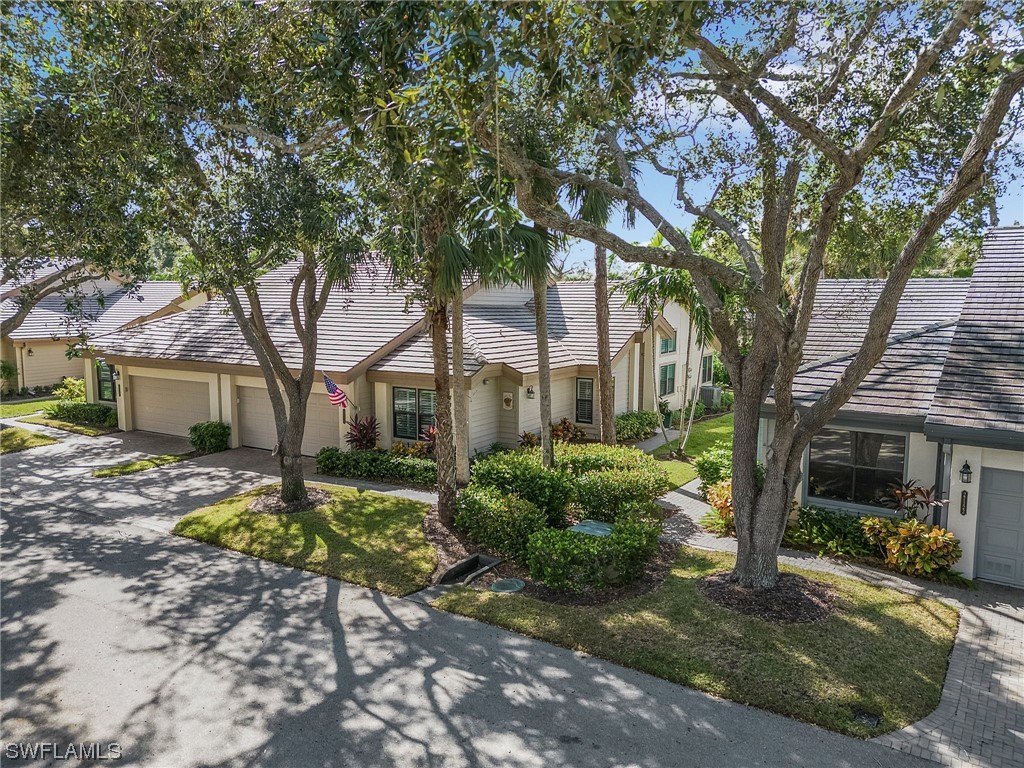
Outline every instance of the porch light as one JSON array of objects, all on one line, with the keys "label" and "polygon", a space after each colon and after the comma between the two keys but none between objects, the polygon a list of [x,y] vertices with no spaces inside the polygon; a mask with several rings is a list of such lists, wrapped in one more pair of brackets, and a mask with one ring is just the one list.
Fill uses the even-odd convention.
[{"label": "porch light", "polygon": [[26,354],[30,357],[34,355],[34,352],[32,348],[28,348]]},{"label": "porch light", "polygon": [[960,478],[963,484],[971,484],[972,470],[968,462],[965,461],[960,471]]},{"label": "porch light", "polygon": [[528,386],[526,389],[526,397],[529,399],[535,399],[535,391],[533,386]]},{"label": "porch light", "polygon": [[114,381],[119,380],[121,376],[119,371],[115,367],[111,367],[111,376]]}]

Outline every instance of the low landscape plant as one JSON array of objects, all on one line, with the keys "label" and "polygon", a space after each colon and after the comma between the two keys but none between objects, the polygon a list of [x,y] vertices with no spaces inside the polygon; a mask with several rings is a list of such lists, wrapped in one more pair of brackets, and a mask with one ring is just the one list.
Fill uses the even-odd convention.
[{"label": "low landscape plant", "polygon": [[540,446],[540,436],[532,431],[526,430],[519,436],[518,441],[521,448],[532,448]]},{"label": "low landscape plant", "polygon": [[611,585],[625,584],[637,579],[657,548],[660,526],[647,523],[627,521],[617,524],[610,535],[602,537],[585,534],[570,530],[544,529],[530,536],[527,557],[530,576],[554,589],[579,593],[591,589],[598,589]]},{"label": "low landscape plant", "polygon": [[231,429],[230,425],[223,422],[214,420],[196,423],[190,426],[188,433],[190,442],[197,451],[207,454],[229,450]]},{"label": "low landscape plant", "polygon": [[560,468],[548,469],[542,466],[537,450],[522,450],[493,454],[477,462],[473,467],[471,478],[477,485],[493,487],[504,493],[516,494],[531,502],[544,512],[550,525],[558,527],[565,524],[565,510],[573,495],[572,478]]},{"label": "low landscape plant", "polygon": [[62,401],[85,402],[85,380],[81,378],[65,377],[53,390],[52,394],[57,400]]},{"label": "low landscape plant", "polygon": [[724,479],[714,484],[707,489],[706,497],[712,509],[701,520],[701,524],[709,531],[719,537],[735,536],[735,526],[734,509],[732,495],[732,479]]},{"label": "low landscape plant", "polygon": [[380,435],[379,425],[375,417],[368,416],[362,419],[357,418],[350,423],[348,433],[346,437],[346,442],[353,450],[372,450],[376,448]]},{"label": "low landscape plant", "polygon": [[655,470],[660,469],[660,462],[637,448],[625,446],[610,446],[597,443],[557,446],[555,452],[556,461],[559,467],[576,477],[592,471],[615,469],[646,469]]},{"label": "low landscape plant", "polygon": [[799,508],[796,521],[786,530],[786,541],[799,547],[816,550],[819,556],[854,557],[863,557],[877,555],[876,547],[869,541],[862,526],[862,518],[854,514],[812,506],[804,506]]},{"label": "low landscape plant", "polygon": [[666,491],[668,482],[665,472],[658,468],[634,468],[624,469],[615,468],[593,471],[584,474],[575,479],[575,500],[583,517],[608,522],[616,522],[625,509],[639,503],[652,502]]},{"label": "low landscape plant", "polygon": [[2,382],[4,392],[10,394],[16,393],[17,385],[18,370],[16,365],[8,360],[0,360],[0,382]]},{"label": "low landscape plant", "polygon": [[316,455],[317,469],[320,473],[337,476],[366,479],[403,485],[430,487],[436,484],[436,463],[430,459],[399,455],[391,452],[379,450],[356,450],[344,451],[335,447],[324,447]]},{"label": "low landscape plant", "polygon": [[659,414],[649,411],[629,411],[616,416],[614,421],[616,438],[620,441],[637,441],[647,439],[656,433],[661,422]]},{"label": "low landscape plant", "polygon": [[522,563],[526,562],[528,541],[531,535],[545,528],[547,523],[546,515],[532,503],[514,494],[505,494],[494,488],[477,486],[472,484],[458,494],[455,525],[474,542],[485,546],[500,554]]},{"label": "low landscape plant", "polygon": [[557,424],[553,424],[551,430],[552,440],[564,443],[582,443],[586,438],[586,433],[584,429],[578,426],[571,420],[567,417],[563,417]]},{"label": "low landscape plant", "polygon": [[707,490],[712,486],[726,479],[731,477],[732,467],[732,448],[726,443],[719,443],[700,454],[692,463],[700,480],[699,493],[706,498]]},{"label": "low landscape plant", "polygon": [[890,518],[866,517],[860,521],[868,541],[879,549],[888,567],[898,572],[913,576],[935,576],[950,571],[963,555],[959,540],[943,528],[925,523],[912,518],[908,520],[898,520]]},{"label": "low landscape plant", "polygon": [[117,427],[117,410],[101,404],[59,400],[44,407],[44,412],[49,419],[77,424],[106,427]]}]

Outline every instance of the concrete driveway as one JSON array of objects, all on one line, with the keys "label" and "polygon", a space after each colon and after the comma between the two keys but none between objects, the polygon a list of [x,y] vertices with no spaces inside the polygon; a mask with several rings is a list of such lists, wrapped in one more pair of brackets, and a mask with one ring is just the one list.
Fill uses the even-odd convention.
[{"label": "concrete driveway", "polygon": [[89,507],[113,518],[131,502],[134,515],[146,504],[160,507],[159,520],[266,476],[234,465],[241,452],[221,456],[231,467],[195,462],[187,475],[155,470],[103,487],[83,480],[80,469],[93,466],[110,445],[69,440],[63,444],[3,457],[2,674],[4,742],[114,742],[124,750],[118,765],[171,766],[544,766],[913,766],[932,765],[878,744],[859,741],[733,703],[412,602],[184,540],[133,523],[78,511]]}]

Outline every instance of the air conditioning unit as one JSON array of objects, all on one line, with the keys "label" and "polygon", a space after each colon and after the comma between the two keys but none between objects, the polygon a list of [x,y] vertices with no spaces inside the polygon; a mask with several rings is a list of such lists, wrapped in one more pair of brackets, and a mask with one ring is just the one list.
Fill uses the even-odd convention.
[{"label": "air conditioning unit", "polygon": [[719,408],[721,404],[722,392],[722,388],[712,385],[701,385],[699,394],[700,402],[707,408]]}]

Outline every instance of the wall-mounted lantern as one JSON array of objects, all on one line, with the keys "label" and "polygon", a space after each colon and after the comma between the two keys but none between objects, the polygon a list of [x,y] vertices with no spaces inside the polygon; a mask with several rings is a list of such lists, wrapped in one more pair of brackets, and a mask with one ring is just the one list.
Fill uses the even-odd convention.
[{"label": "wall-mounted lantern", "polygon": [[118,381],[121,377],[119,370],[115,367],[111,366],[111,376],[114,381]]},{"label": "wall-mounted lantern", "polygon": [[965,461],[960,471],[960,479],[963,484],[970,484],[972,476],[972,470],[968,462]]},{"label": "wall-mounted lantern", "polygon": [[34,355],[34,352],[32,348],[28,348],[26,354],[30,357]]},{"label": "wall-mounted lantern", "polygon": [[528,386],[526,389],[526,397],[529,399],[535,399],[535,390],[533,386]]}]

